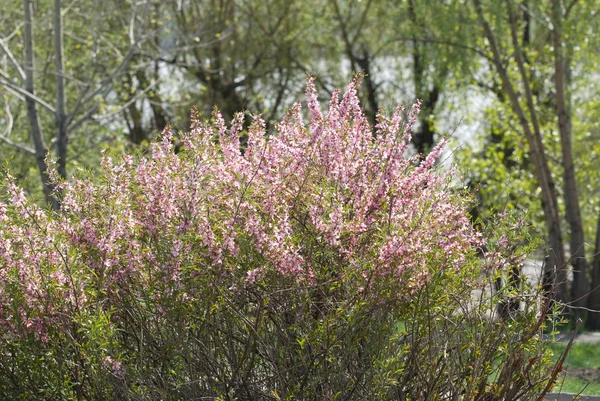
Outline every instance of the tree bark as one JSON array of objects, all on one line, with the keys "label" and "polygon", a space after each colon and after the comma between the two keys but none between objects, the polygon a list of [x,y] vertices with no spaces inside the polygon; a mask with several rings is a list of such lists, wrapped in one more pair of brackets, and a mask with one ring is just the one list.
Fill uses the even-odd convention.
[{"label": "tree bark", "polygon": [[[58,210],[59,204],[53,193],[53,187],[50,182],[45,161],[46,156],[48,151],[43,139],[39,119],[36,101],[30,97],[25,97],[26,102],[27,116],[30,128],[30,134],[33,141],[36,161],[39,172],[46,201],[52,205],[53,209]],[[32,13],[32,0],[23,0],[24,12],[24,39],[25,61],[24,67],[25,73],[25,90],[29,93],[35,96],[34,72],[35,68],[34,45],[33,33],[34,27],[34,23]]]},{"label": "tree bark", "polygon": [[377,98],[377,86],[374,81],[371,72],[371,63],[372,59],[367,49],[363,47],[362,52],[362,56],[356,58],[356,62],[361,71],[364,75],[364,80],[366,91],[368,107],[366,109],[367,118],[371,125],[375,126],[377,122],[377,115],[379,111],[379,104]]},{"label": "tree bark", "polygon": [[576,177],[572,149],[572,125],[570,111],[567,101],[567,72],[566,59],[564,53],[562,29],[562,8],[559,0],[553,0],[552,5],[553,27],[552,33],[554,52],[554,82],[556,94],[556,111],[558,118],[558,126],[561,144],[566,218],[570,229],[570,241],[571,263],[573,267],[573,274],[574,278],[571,296],[575,307],[573,316],[582,318],[585,314],[583,309],[576,309],[587,306],[587,297],[589,289],[589,282],[587,276],[587,264],[585,256],[585,248],[584,233],[581,215]]},{"label": "tree bark", "polygon": [[[433,127],[432,115],[439,99],[440,91],[440,87],[435,79],[431,91],[428,87],[428,81],[424,74],[428,67],[425,61],[425,51],[421,48],[428,45],[419,41],[415,33],[412,38],[413,81],[415,88],[415,94],[417,98],[422,100],[421,108],[421,112],[418,117],[420,122],[420,126],[413,134],[412,140],[418,154],[424,159],[429,152],[433,148],[435,141],[435,130]],[[422,26],[418,20],[416,10],[417,6],[415,0],[412,0],[408,3],[409,7],[409,15],[416,33],[417,26]],[[448,71],[444,67],[444,71],[439,76],[444,77]]]},{"label": "tree bark", "polygon": [[600,330],[600,214],[597,221],[597,228],[595,242],[594,258],[592,263],[591,286],[591,290],[588,299],[588,308],[591,310],[586,321],[586,328],[589,330]]},{"label": "tree bark", "polygon": [[54,0],[54,52],[56,72],[56,100],[55,119],[57,132],[56,135],[56,140],[58,164],[57,169],[59,175],[65,180],[67,175],[66,171],[67,151],[68,139],[67,134],[65,106],[64,64],[64,58],[63,35],[61,7],[62,0]]}]

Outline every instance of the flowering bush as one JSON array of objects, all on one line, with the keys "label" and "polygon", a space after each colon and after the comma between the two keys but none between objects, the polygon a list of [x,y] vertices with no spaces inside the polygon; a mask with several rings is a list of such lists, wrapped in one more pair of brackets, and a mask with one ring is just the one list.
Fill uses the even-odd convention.
[{"label": "flowering bush", "polygon": [[7,174],[6,200],[0,207],[0,393],[16,399],[244,399],[433,399],[434,393],[441,398],[537,394],[550,379],[547,358],[538,334],[546,316],[531,306],[510,325],[489,318],[490,302],[472,303],[472,290],[519,263],[524,251],[506,248],[505,239],[496,248],[471,226],[467,211],[471,201],[451,187],[454,171],[440,172],[434,168],[444,146],[444,140],[424,159],[409,155],[410,134],[420,103],[407,112],[398,107],[391,116],[380,115],[377,126],[371,129],[359,105],[355,80],[343,95],[335,92],[326,114],[321,111],[313,83],[309,78],[307,92],[310,121],[306,126],[298,103],[277,126],[275,134],[267,138],[263,121],[257,116],[249,128],[247,146],[240,149],[243,115],[236,116],[229,129],[217,111],[210,122],[201,123],[196,115],[190,132],[182,134],[183,151],[175,153],[173,133],[165,132],[148,157],[104,156],[100,175],[84,174],[63,183],[54,178],[63,209],[57,214],[31,203]]}]

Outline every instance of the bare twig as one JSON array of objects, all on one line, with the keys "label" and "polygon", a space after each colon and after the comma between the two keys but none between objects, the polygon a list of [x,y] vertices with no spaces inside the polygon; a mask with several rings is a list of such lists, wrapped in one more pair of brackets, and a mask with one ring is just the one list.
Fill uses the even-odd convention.
[{"label": "bare twig", "polygon": [[6,39],[2,40],[0,40],[0,46],[3,50],[7,56],[13,66],[19,74],[21,82],[25,80],[25,73],[24,71],[10,50],[6,43]]},{"label": "bare twig", "polygon": [[493,62],[493,58],[487,54],[481,49],[450,40],[446,40],[434,38],[421,38],[405,37],[399,36],[388,41],[383,44],[375,53],[375,54],[381,51],[393,43],[398,42],[412,42],[414,41],[422,43],[446,45],[452,47],[460,48],[471,51],[483,57],[488,60]]},{"label": "bare twig", "polygon": [[124,104],[117,109],[106,114],[97,117],[96,119],[99,120],[106,119],[114,116],[120,113],[127,108],[136,101],[143,97],[147,93],[155,87],[158,83],[158,81],[155,81],[152,83],[142,91],[137,94]]},{"label": "bare twig", "polygon": [[0,135],[0,140],[27,153],[35,155],[35,151],[27,145],[13,141],[9,137],[12,131],[14,120],[8,102],[5,101],[5,110],[7,118],[7,125],[4,134]]},{"label": "bare twig", "polygon": [[55,112],[55,108],[40,98],[26,90],[18,86],[4,80],[0,80],[0,85],[11,89],[23,96],[34,101],[53,113]]}]

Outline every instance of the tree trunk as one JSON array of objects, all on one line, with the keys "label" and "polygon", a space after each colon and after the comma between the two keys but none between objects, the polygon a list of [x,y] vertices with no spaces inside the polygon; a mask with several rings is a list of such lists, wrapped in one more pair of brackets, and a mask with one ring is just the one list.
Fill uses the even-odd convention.
[{"label": "tree trunk", "polygon": [[595,243],[594,258],[592,264],[592,272],[591,291],[588,300],[588,308],[591,310],[586,321],[586,328],[589,330],[600,330],[600,216],[599,214],[597,224],[597,229]]},{"label": "tree trunk", "polygon": [[57,133],[56,138],[58,164],[57,171],[61,178],[66,179],[67,144],[68,140],[66,123],[65,102],[64,67],[62,15],[61,14],[61,0],[54,0],[54,52],[56,71],[56,106],[55,117]]},{"label": "tree trunk", "polygon": [[[53,209],[58,210],[59,204],[57,200],[53,195],[53,187],[50,182],[45,161],[48,150],[44,142],[40,126],[37,104],[35,100],[28,96],[25,97],[28,120],[30,128],[30,134],[33,141],[36,161],[39,172],[46,201],[52,205]],[[35,66],[33,33],[34,27],[32,12],[32,0],[23,0],[24,12],[24,36],[25,62],[24,66],[25,74],[25,90],[35,96],[34,74]]]},{"label": "tree trunk", "polygon": [[371,72],[371,56],[366,48],[362,48],[362,57],[356,57],[356,62],[361,71],[364,75],[364,80],[367,97],[366,115],[369,122],[372,126],[375,126],[377,122],[377,114],[379,111],[379,104],[377,98],[377,86],[374,81]]},{"label": "tree trunk", "polygon": [[[555,69],[554,80],[556,95],[556,110],[561,144],[566,218],[570,229],[570,248],[574,279],[571,296],[575,307],[585,307],[587,303],[587,295],[589,288],[589,282],[587,276],[587,264],[585,256],[585,248],[584,233],[581,216],[575,170],[572,149],[572,126],[570,112],[567,102],[567,80],[566,61],[564,53],[562,31],[562,13],[560,0],[553,0],[552,6],[553,24],[552,34],[554,51],[554,63]],[[574,317],[583,317],[585,314],[583,309],[574,309]]]},{"label": "tree trunk", "polygon": [[413,134],[413,141],[418,153],[424,158],[431,150],[434,146],[435,142],[435,130],[433,124],[433,118],[431,117],[434,112],[439,97],[440,91],[439,86],[434,84],[433,89],[420,94],[418,92],[416,97],[422,99],[421,112],[419,118],[421,124],[418,130]]},{"label": "tree trunk", "polygon": [[[439,99],[440,89],[437,82],[434,81],[432,90],[428,90],[428,81],[425,75],[428,66],[424,59],[425,51],[421,48],[427,45],[421,45],[415,33],[412,38],[413,81],[415,88],[415,94],[417,98],[422,100],[421,108],[421,112],[418,117],[420,122],[420,126],[413,134],[412,140],[418,154],[424,159],[429,152],[433,148],[435,141],[435,133],[431,116]],[[415,0],[412,0],[408,3],[409,7],[409,15],[414,26],[415,32],[417,26],[421,26],[417,17]],[[446,76],[446,69],[443,70],[441,76]]]}]

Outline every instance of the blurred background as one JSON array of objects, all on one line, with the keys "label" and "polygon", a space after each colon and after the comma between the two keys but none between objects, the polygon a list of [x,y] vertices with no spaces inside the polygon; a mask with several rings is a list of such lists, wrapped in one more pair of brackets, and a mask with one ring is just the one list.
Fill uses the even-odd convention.
[{"label": "blurred background", "polygon": [[[49,152],[58,163],[58,174],[67,178],[79,169],[97,169],[102,149],[143,152],[154,137],[169,125],[175,132],[189,129],[191,108],[195,106],[205,119],[216,106],[228,120],[237,110],[264,116],[269,133],[295,100],[302,100],[307,74],[313,75],[324,104],[335,88],[343,88],[356,73],[364,74],[360,94],[367,117],[375,124],[377,113],[422,99],[422,110],[413,140],[415,152],[425,155],[443,136],[452,136],[451,159],[463,171],[465,187],[474,193],[478,203],[473,215],[484,220],[501,210],[525,211],[533,237],[541,239],[545,276],[557,278],[556,292],[559,299],[570,303],[575,316],[586,317],[588,310],[600,310],[600,240],[598,227],[600,211],[600,0],[68,0],[0,0],[0,158],[29,193],[54,204],[43,158]],[[588,313],[586,327],[600,330],[600,313]]]}]

